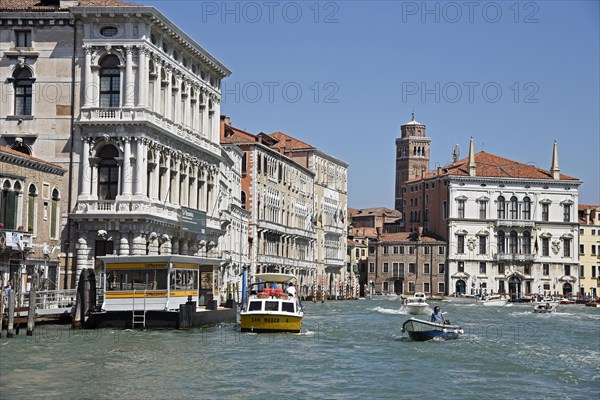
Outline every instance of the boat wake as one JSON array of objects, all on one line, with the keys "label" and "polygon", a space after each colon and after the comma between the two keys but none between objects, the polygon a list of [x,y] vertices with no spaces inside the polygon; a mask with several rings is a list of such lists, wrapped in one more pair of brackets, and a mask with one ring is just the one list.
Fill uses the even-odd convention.
[{"label": "boat wake", "polygon": [[384,314],[406,315],[408,315],[409,314],[407,310],[403,310],[402,307],[399,309],[389,309],[381,307],[378,306],[369,310],[377,312]]}]

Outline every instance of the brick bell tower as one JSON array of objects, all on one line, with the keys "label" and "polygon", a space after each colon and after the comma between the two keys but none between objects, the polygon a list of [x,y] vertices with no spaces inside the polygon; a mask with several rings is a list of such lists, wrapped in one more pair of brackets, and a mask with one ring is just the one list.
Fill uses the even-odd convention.
[{"label": "brick bell tower", "polygon": [[426,126],[416,121],[413,112],[411,121],[401,126],[401,137],[396,139],[396,171],[395,194],[395,209],[404,212],[403,201],[403,185],[406,181],[421,177],[423,173],[429,172],[430,156],[430,146],[431,138],[426,136]]}]

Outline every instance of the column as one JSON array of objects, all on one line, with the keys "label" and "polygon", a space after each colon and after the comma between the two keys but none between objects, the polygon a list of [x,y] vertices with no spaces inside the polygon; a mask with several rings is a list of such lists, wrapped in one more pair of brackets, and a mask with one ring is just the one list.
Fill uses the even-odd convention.
[{"label": "column", "polygon": [[208,128],[208,124],[209,118],[208,120],[209,106],[209,99],[207,93],[205,93],[204,92],[205,102],[203,106],[201,118],[201,131],[204,137],[207,138],[208,136],[209,129]]},{"label": "column", "polygon": [[146,52],[146,48],[140,47],[138,49],[138,67],[137,72],[138,76],[138,98],[137,107],[146,107],[147,94],[148,66],[148,61]]},{"label": "column", "polygon": [[198,208],[197,198],[198,194],[198,165],[199,164],[195,163],[192,166],[192,177],[190,177],[191,181],[191,186],[190,191],[191,189],[190,198],[190,203],[187,205],[190,207],[196,209]]},{"label": "column", "polygon": [[119,244],[119,255],[124,256],[126,256],[130,254],[129,238],[129,233],[128,231],[126,232],[121,232],[121,236]]},{"label": "column", "polygon": [[148,167],[148,163],[146,145],[146,139],[138,137],[136,140],[136,156],[135,187],[134,194],[137,196],[144,196],[146,193],[146,189],[147,185],[146,183]]},{"label": "column", "polygon": [[133,244],[132,255],[145,255],[146,253],[146,240],[143,233],[137,233],[133,240]]},{"label": "column", "polygon": [[172,74],[171,70],[168,66],[167,69],[166,76],[167,82],[164,99],[163,99],[165,103],[164,108],[164,114],[163,116],[168,119],[171,119],[172,115],[171,114],[172,92],[172,77],[171,79]]},{"label": "column", "polygon": [[171,173],[170,168],[170,155],[168,151],[165,154],[165,172],[162,177],[161,191],[159,199],[161,203],[169,200],[167,196],[170,184],[170,177]]},{"label": "column", "polygon": [[191,117],[192,112],[191,111],[191,82],[188,82],[187,87],[188,92],[185,98],[184,105],[185,110],[182,114],[186,116],[182,122],[182,125],[191,127],[193,124]]},{"label": "column", "polygon": [[172,204],[180,205],[180,188],[181,190],[180,176],[182,164],[180,158],[177,158],[175,162],[175,171],[171,171],[173,176],[172,179],[171,194]]},{"label": "column", "polygon": [[91,59],[93,50],[89,45],[84,48],[85,53],[84,76],[84,84],[83,97],[84,95],[83,103],[83,107],[92,107],[92,99],[97,95],[94,84],[91,66],[92,61]]},{"label": "column", "polygon": [[91,197],[96,200],[98,199],[98,166],[100,159],[101,158],[95,157],[89,157],[88,161],[89,160],[91,168]]},{"label": "column", "polygon": [[91,187],[92,171],[90,167],[89,157],[90,149],[90,138],[82,138],[83,148],[81,158],[81,169],[80,171],[82,187],[80,195],[84,198],[88,198],[90,195]]},{"label": "column", "polygon": [[211,136],[210,140],[215,143],[219,143],[220,129],[220,120],[219,116],[220,110],[220,104],[219,100],[215,98],[213,101],[213,113],[212,117]]},{"label": "column", "polygon": [[174,108],[172,111],[172,119],[174,123],[183,124],[183,122],[181,119],[181,97],[182,93],[181,92],[181,88],[180,79],[176,79],[176,85],[173,89],[175,92]]},{"label": "column", "polygon": [[133,174],[131,162],[131,137],[123,137],[124,153],[122,181],[122,189],[121,194],[124,196],[131,196],[132,192]]},{"label": "column", "polygon": [[125,92],[124,107],[133,107],[134,103],[134,89],[135,85],[134,81],[133,70],[132,46],[124,46],[125,51],[126,55],[125,76],[125,81],[126,85],[125,88]]},{"label": "column", "polygon": [[157,72],[154,87],[154,100],[153,111],[157,113],[157,114],[161,114],[161,98],[162,76],[162,67],[158,66],[160,65],[159,59],[155,58],[154,61],[157,68]]},{"label": "column", "polygon": [[152,179],[150,191],[149,197],[150,196],[152,200],[160,200],[159,185],[160,187],[160,152],[158,146],[153,149],[154,153],[154,159],[155,165],[153,170],[151,179]]},{"label": "column", "polygon": [[182,206],[189,207],[189,182],[190,178],[188,165],[186,163],[185,167],[183,164],[180,168],[180,173],[183,178],[180,185],[181,189],[180,199],[180,203]]}]

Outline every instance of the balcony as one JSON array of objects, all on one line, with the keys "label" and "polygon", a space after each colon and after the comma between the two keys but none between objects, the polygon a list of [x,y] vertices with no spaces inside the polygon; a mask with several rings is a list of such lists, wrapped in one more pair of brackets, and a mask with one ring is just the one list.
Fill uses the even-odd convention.
[{"label": "balcony", "polygon": [[33,234],[29,232],[26,232],[18,230],[14,230],[0,229],[0,251],[1,253],[4,249],[18,251],[30,251],[33,247]]},{"label": "balcony", "polygon": [[503,261],[526,262],[533,262],[535,255],[536,254],[521,254],[501,253],[497,253],[493,255],[494,262],[495,260],[496,262]]},{"label": "balcony", "polygon": [[533,228],[535,225],[535,221],[531,220],[524,220],[504,219],[499,219],[495,221],[496,228],[511,228],[515,227],[522,228]]},{"label": "balcony", "polygon": [[104,124],[121,125],[129,123],[135,124],[146,123],[151,124],[158,128],[164,132],[179,138],[184,141],[194,144],[215,154],[220,154],[219,145],[212,142],[202,133],[197,130],[190,127],[175,123],[169,119],[157,113],[144,108],[127,108],[123,107],[115,108],[103,108],[91,107],[82,109],[78,124],[88,124],[95,125]]}]

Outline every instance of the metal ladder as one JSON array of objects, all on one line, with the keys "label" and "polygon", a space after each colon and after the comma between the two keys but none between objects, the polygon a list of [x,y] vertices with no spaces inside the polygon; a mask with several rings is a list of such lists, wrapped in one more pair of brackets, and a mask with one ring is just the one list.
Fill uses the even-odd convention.
[{"label": "metal ladder", "polygon": [[136,326],[141,326],[142,329],[145,329],[146,317],[146,290],[145,288],[143,299],[143,310],[136,310],[135,307],[135,289],[133,292],[132,318],[132,328],[136,329]]}]

